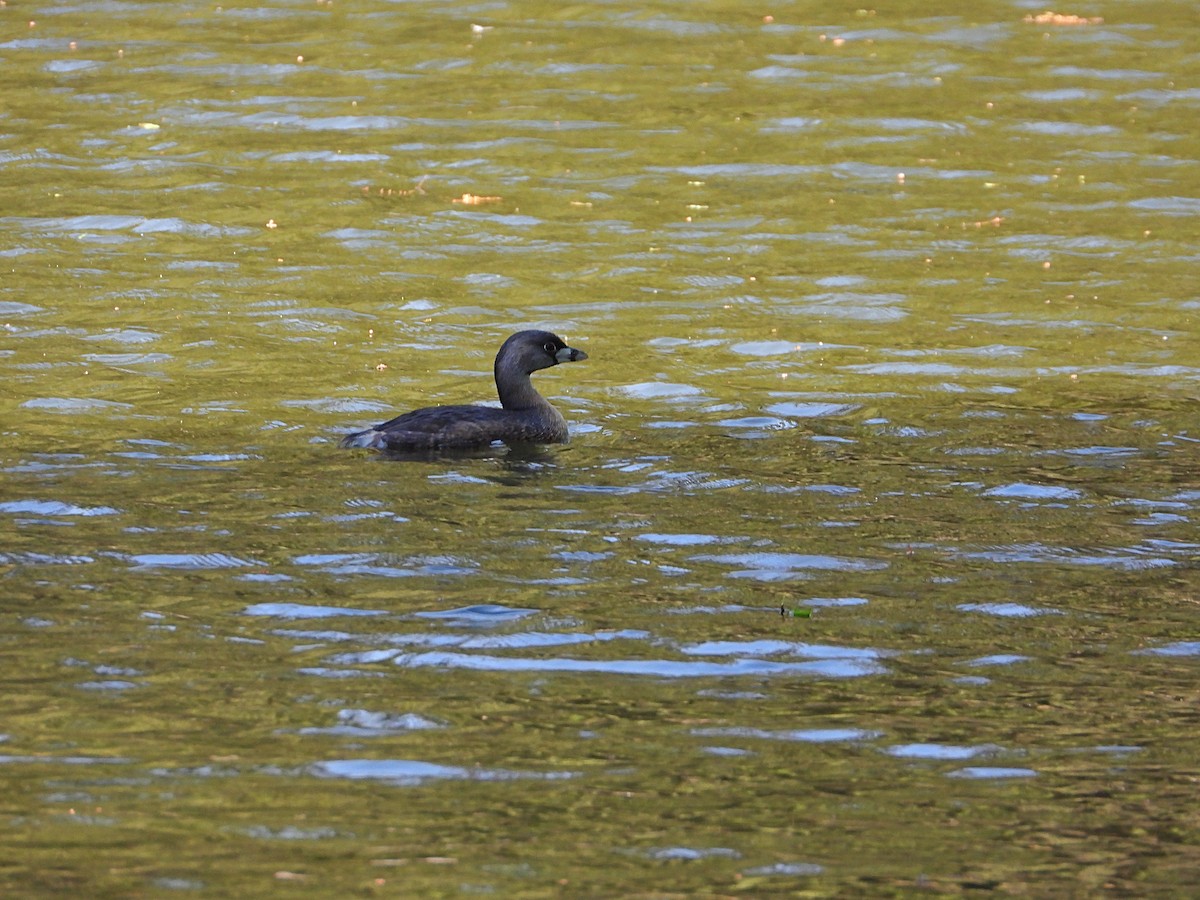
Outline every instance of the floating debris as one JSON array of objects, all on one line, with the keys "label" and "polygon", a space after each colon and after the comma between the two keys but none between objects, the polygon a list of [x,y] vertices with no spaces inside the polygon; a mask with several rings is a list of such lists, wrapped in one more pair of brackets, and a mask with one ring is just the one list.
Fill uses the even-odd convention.
[{"label": "floating debris", "polygon": [[1083,17],[1071,14],[1062,14],[1047,10],[1039,14],[1025,16],[1023,21],[1032,24],[1070,26],[1081,25],[1098,25],[1104,22],[1103,17]]},{"label": "floating debris", "polygon": [[424,176],[410,189],[405,189],[385,187],[373,187],[370,185],[364,185],[361,190],[364,195],[377,194],[382,197],[405,197],[417,195],[425,195],[424,185],[429,176]]},{"label": "floating debris", "polygon": [[479,205],[500,202],[504,199],[499,196],[491,196],[477,195],[469,193],[464,193],[459,197],[451,199],[453,203],[457,203],[465,205]]}]

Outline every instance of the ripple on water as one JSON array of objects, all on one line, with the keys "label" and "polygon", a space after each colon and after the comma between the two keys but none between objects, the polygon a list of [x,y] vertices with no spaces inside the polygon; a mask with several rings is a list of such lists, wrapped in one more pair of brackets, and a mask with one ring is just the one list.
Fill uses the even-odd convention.
[{"label": "ripple on water", "polygon": [[25,303],[13,301],[0,301],[0,316],[6,317],[16,317],[33,315],[45,312],[44,308]]},{"label": "ripple on water", "polygon": [[1011,483],[983,491],[981,496],[1011,499],[1034,500],[1072,500],[1082,498],[1082,492],[1075,489],[1053,485],[1044,485],[1025,483]]},{"label": "ripple on water", "polygon": [[540,610],[525,608],[517,608],[494,604],[481,604],[465,607],[440,611],[425,611],[412,614],[414,618],[443,620],[450,624],[477,627],[490,627],[514,621],[539,613]]},{"label": "ripple on water", "polygon": [[766,656],[781,654],[819,659],[859,659],[872,660],[894,655],[891,651],[851,648],[832,645],[820,645],[771,639],[752,641],[711,641],[679,647],[682,653],[689,655],[703,655],[724,656],[731,655]]},{"label": "ripple on water", "polygon": [[[794,315],[815,316],[827,319],[884,323],[895,322],[905,318],[910,314],[901,306],[907,299],[901,294],[870,294],[851,292],[836,292],[811,295],[803,298],[775,298],[774,302],[780,310]],[[847,367],[852,371],[859,367]]]},{"label": "ripple on water", "polygon": [[825,167],[813,165],[735,163],[718,163],[712,164],[672,167],[650,166],[646,170],[653,173],[672,174],[676,173],[696,178],[704,178],[721,176],[735,178],[801,178],[822,173]]},{"label": "ripple on water", "polygon": [[1063,615],[1062,611],[1056,609],[1032,607],[1016,603],[965,603],[955,606],[957,610],[968,612],[976,612],[1006,618],[1017,618],[1034,617],[1048,615]]},{"label": "ripple on water", "polygon": [[29,763],[40,765],[48,764],[81,765],[89,766],[94,765],[129,765],[134,761],[130,758],[120,757],[58,756],[38,754],[39,755],[0,755],[0,764]]},{"label": "ripple on water", "polygon": [[109,411],[133,408],[131,404],[120,402],[89,398],[44,397],[27,400],[20,404],[21,408],[35,409],[60,413],[80,413],[104,410]]},{"label": "ripple on water", "polygon": [[396,665],[413,668],[431,667],[481,671],[532,672],[581,672],[673,678],[751,676],[763,677],[786,674],[838,678],[848,678],[879,674],[887,670],[873,659],[835,659],[793,663],[744,658],[722,663],[651,659],[598,660],[570,658],[535,659],[443,652],[398,654],[393,660]]},{"label": "ripple on water", "polygon": [[699,546],[716,543],[732,542],[740,539],[734,538],[722,538],[714,535],[704,534],[674,534],[644,533],[636,536],[635,540],[670,546]]},{"label": "ripple on water", "polygon": [[1170,196],[1130,201],[1127,205],[1132,209],[1145,210],[1171,215],[1200,215],[1200,199],[1193,197]]},{"label": "ripple on water", "polygon": [[972,667],[1003,666],[1010,666],[1020,663],[1032,661],[1030,657],[1018,654],[995,654],[966,661],[962,664]]},{"label": "ripple on water", "polygon": [[[811,130],[823,124],[821,119],[807,116],[797,116],[793,117],[783,117],[768,120],[758,129],[764,133],[786,133]],[[753,77],[755,72],[749,73]],[[766,71],[760,69],[759,72]]]},{"label": "ripple on water", "polygon": [[269,158],[272,163],[285,162],[307,162],[343,164],[357,164],[375,162],[386,162],[391,158],[385,154],[373,153],[347,153],[331,150],[316,150],[312,151],[295,151],[272,154]]},{"label": "ripple on water", "polygon": [[702,737],[739,737],[755,739],[812,743],[860,742],[875,740],[883,736],[882,732],[867,729],[849,728],[828,728],[781,730],[769,730],[755,727],[726,727],[698,728],[690,730],[691,735]]},{"label": "ripple on water", "polygon": [[965,767],[948,773],[947,777],[969,779],[1003,779],[1036,777],[1038,773],[1034,769],[1010,767],[996,767],[976,766],[974,767]]},{"label": "ripple on water", "polygon": [[[683,615],[707,615],[744,613],[752,608],[737,604],[724,604],[719,606],[697,605],[674,607],[669,607],[662,610],[662,614],[670,616]],[[757,611],[767,611],[762,608]],[[773,606],[770,611],[774,611]]]},{"label": "ripple on water", "polygon": [[295,733],[307,735],[328,735],[348,737],[364,737],[383,736],[413,731],[434,730],[447,728],[447,724],[413,713],[398,714],[372,711],[361,709],[342,709],[337,712],[338,725],[326,727],[308,727],[297,729]]},{"label": "ripple on water", "polygon": [[938,760],[961,760],[974,758],[980,756],[992,756],[1003,751],[993,743],[974,746],[963,746],[932,743],[915,743],[891,746],[884,748],[883,752],[893,757]]},{"label": "ripple on water", "polygon": [[110,329],[97,334],[85,336],[84,340],[93,341],[107,341],[124,344],[138,344],[151,343],[160,339],[161,335],[154,332],[133,328],[127,329]]},{"label": "ripple on water", "polygon": [[891,132],[924,132],[931,131],[955,134],[967,134],[967,127],[960,123],[916,118],[894,117],[879,117],[877,118],[862,118],[850,120],[850,124],[872,133],[880,130]]},{"label": "ripple on water", "polygon": [[190,553],[174,554],[166,553],[133,555],[127,558],[139,568],[204,569],[237,568],[256,566],[266,566],[263,562],[252,559],[241,558],[220,552],[210,553]]},{"label": "ripple on water", "polygon": [[1191,656],[1200,656],[1200,642],[1194,641],[1184,641],[1164,645],[1159,647],[1141,649],[1131,652],[1136,655],[1176,657]]},{"label": "ripple on water", "polygon": [[118,367],[126,366],[156,364],[167,362],[174,358],[169,354],[161,353],[111,353],[109,354],[83,354],[83,359],[94,364]]},{"label": "ripple on water", "polygon": [[83,565],[95,562],[95,558],[83,555],[53,554],[28,551],[0,551],[0,563],[11,565],[27,566],[32,565]]},{"label": "ripple on water", "polygon": [[834,597],[828,598],[816,597],[799,600],[803,606],[818,607],[845,607],[865,605],[870,602],[867,598],[859,597]]},{"label": "ripple on water", "polygon": [[624,629],[610,632],[584,632],[580,633],[566,632],[520,632],[495,635],[466,636],[459,642],[458,647],[469,649],[521,649],[565,645],[574,645],[626,640],[646,641],[652,636],[648,631],[632,629]]},{"label": "ripple on water", "polygon": [[348,227],[328,231],[320,236],[339,242],[348,249],[369,250],[393,246],[394,238],[393,232],[379,229],[372,229]]},{"label": "ripple on water", "polygon": [[952,551],[952,555],[962,559],[1012,564],[1036,563],[1107,567],[1127,571],[1135,571],[1176,566],[1179,562],[1161,554],[1164,549],[1171,553],[1170,548],[1153,548],[1152,544],[1136,547],[1086,551],[1068,547],[1053,547],[1036,543],[1003,546],[977,551]]},{"label": "ripple on water", "polygon": [[775,432],[792,429],[796,427],[795,423],[780,418],[760,416],[748,416],[739,418],[719,420],[716,425],[726,428],[741,429],[748,433],[739,436],[757,435],[766,436]]},{"label": "ripple on water", "polygon": [[115,515],[120,514],[121,510],[109,506],[86,507],[60,501],[26,500],[0,502],[0,513],[21,515],[60,516],[74,516],[85,517]]},{"label": "ripple on water", "polygon": [[104,692],[120,692],[130,690],[139,687],[138,683],[122,680],[105,680],[99,681],[80,682],[76,686],[78,689],[91,691]]},{"label": "ripple on water", "polygon": [[1021,133],[1059,137],[1108,137],[1121,134],[1122,129],[1108,125],[1088,125],[1080,123],[1072,123],[1048,121],[1031,121],[1016,124],[1011,126],[1011,130]]},{"label": "ripple on water", "polygon": [[886,569],[889,565],[883,561],[860,558],[778,552],[755,552],[732,554],[704,554],[688,558],[694,562],[713,562],[734,567],[727,577],[748,579],[767,582],[807,578],[809,570],[854,572],[875,571]]},{"label": "ripple on water", "polygon": [[859,404],[838,403],[830,402],[805,402],[788,401],[773,404],[766,407],[766,411],[780,415],[798,418],[816,418],[846,415],[860,408]]},{"label": "ripple on water", "polygon": [[[530,632],[507,633],[498,635],[409,633],[405,634],[375,634],[371,636],[372,643],[382,643],[394,646],[453,647],[459,649],[495,649],[514,650],[602,643],[620,640],[647,640],[651,635],[647,632],[632,630],[589,633],[583,632],[560,633]],[[376,664],[396,659],[403,651],[399,649],[373,649],[373,650],[339,653],[326,660],[329,664],[340,665]],[[291,632],[287,636],[343,641],[354,640],[355,636],[345,633],[333,637],[329,633]]]},{"label": "ripple on water", "polygon": [[1080,458],[1104,458],[1120,460],[1140,454],[1139,448],[1115,446],[1094,445],[1085,447],[1073,447],[1050,451],[1045,451],[1045,455],[1059,455]]},{"label": "ripple on water", "polygon": [[741,355],[760,357],[785,355],[793,353],[801,349],[796,343],[789,341],[746,341],[733,344],[729,348],[731,352]]},{"label": "ripple on water", "polygon": [[687,400],[700,399],[704,397],[704,393],[700,388],[686,384],[662,382],[645,382],[613,388],[614,392],[634,399],[647,400]]},{"label": "ripple on water", "polygon": [[558,780],[576,777],[577,773],[567,771],[551,772],[522,771],[476,767],[449,766],[414,760],[392,759],[346,759],[315,763],[307,770],[316,777],[380,781],[398,785],[418,785],[432,780],[509,781],[528,779],[543,780]]},{"label": "ripple on water", "polygon": [[747,750],[743,748],[738,748],[718,746],[707,746],[700,748],[702,752],[715,756],[732,758],[750,756],[754,755],[752,751]]},{"label": "ripple on water", "polygon": [[249,606],[243,610],[243,615],[296,619],[325,618],[341,616],[371,616],[386,615],[385,611],[310,605],[291,603],[261,603]]},{"label": "ripple on water", "polygon": [[358,400],[352,397],[313,397],[312,400],[285,400],[280,402],[280,406],[296,409],[311,409],[319,413],[385,413],[391,408],[385,403],[369,400]]},{"label": "ripple on water", "polygon": [[819,864],[804,862],[781,862],[775,864],[746,868],[742,875],[754,877],[770,877],[774,876],[789,877],[810,877],[824,874],[825,868]]},{"label": "ripple on water", "polygon": [[423,575],[464,575],[474,573],[478,568],[477,564],[448,557],[395,557],[389,554],[353,553],[336,553],[332,554],[308,554],[294,558],[293,563],[302,566],[311,566],[328,573],[338,575],[367,575],[402,578]]},{"label": "ripple on water", "polygon": [[[253,826],[235,830],[256,840],[293,841],[309,841],[328,840],[339,836],[339,832],[334,828],[326,827],[299,828],[292,825],[274,829],[264,826]],[[171,890],[194,890],[189,881],[181,879],[160,879],[155,879],[155,883]],[[197,883],[198,889],[203,889],[205,885]]]},{"label": "ripple on water", "polygon": [[692,861],[715,858],[741,859],[742,854],[731,848],[717,847],[705,848],[679,847],[652,848],[643,852],[651,859],[660,860],[679,860]]}]

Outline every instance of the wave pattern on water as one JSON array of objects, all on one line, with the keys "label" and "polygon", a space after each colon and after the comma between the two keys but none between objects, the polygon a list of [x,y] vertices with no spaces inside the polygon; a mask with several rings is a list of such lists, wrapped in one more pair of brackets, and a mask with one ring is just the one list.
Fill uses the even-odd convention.
[{"label": "wave pattern on water", "polygon": [[[1196,40],[1182,5],[1091,2],[1074,17],[1005,4],[939,9],[735,5],[319,3],[99,3],[6,6],[0,213],[0,569],[9,680],[0,766],[8,819],[22,827],[19,866],[0,867],[0,894],[145,895],[184,890],[262,895],[263,876],[328,893],[356,884],[417,895],[492,894],[956,895],[986,889],[1068,896],[1090,883],[1116,894],[1195,895],[1194,725],[1198,395]],[[508,333],[546,327],[588,351],[586,363],[537,371],[533,382],[570,423],[570,444],[401,461],[336,450],[342,434],[420,406],[497,402],[491,360]]]}]

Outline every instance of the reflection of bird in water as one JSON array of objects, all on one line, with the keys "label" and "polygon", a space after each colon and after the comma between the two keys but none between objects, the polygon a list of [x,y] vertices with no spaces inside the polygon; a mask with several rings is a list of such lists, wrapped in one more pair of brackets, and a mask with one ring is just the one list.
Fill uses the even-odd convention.
[{"label": "reflection of bird in water", "polygon": [[586,353],[568,346],[558,336],[546,331],[528,330],[515,333],[504,342],[495,358],[494,375],[502,409],[473,405],[450,405],[418,409],[371,428],[348,435],[340,441],[340,446],[402,452],[465,450],[484,447],[498,440],[510,444],[562,443],[568,441],[568,429],[563,417],[532,385],[530,373],[562,363],[587,359]]}]

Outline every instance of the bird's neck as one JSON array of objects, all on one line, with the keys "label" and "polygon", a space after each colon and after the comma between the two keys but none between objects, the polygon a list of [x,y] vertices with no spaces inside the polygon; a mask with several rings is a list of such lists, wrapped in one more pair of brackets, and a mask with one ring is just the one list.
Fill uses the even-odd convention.
[{"label": "bird's neck", "polygon": [[495,370],[495,380],[500,401],[503,408],[513,410],[527,409],[547,405],[547,401],[535,390],[528,374],[510,371],[506,372],[497,366]]}]

